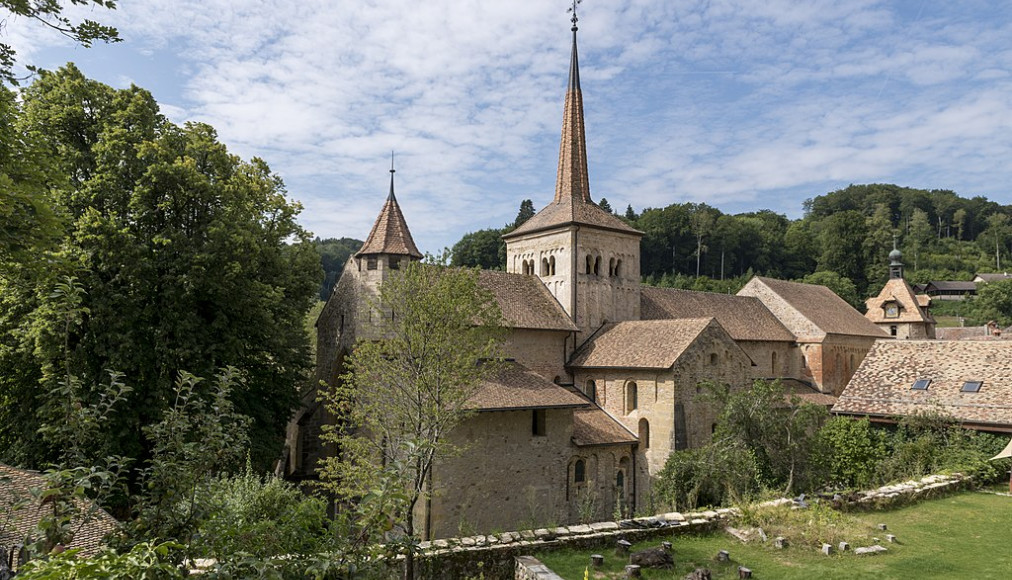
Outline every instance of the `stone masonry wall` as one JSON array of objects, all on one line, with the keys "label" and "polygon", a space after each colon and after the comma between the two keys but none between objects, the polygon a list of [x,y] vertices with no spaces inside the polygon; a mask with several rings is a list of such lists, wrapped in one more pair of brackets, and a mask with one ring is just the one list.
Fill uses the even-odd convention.
[{"label": "stone masonry wall", "polygon": [[526,367],[536,372],[551,382],[555,377],[559,377],[562,384],[570,382],[570,376],[563,363],[568,358],[567,345],[568,331],[555,331],[516,329],[510,329],[503,348],[507,355]]}]

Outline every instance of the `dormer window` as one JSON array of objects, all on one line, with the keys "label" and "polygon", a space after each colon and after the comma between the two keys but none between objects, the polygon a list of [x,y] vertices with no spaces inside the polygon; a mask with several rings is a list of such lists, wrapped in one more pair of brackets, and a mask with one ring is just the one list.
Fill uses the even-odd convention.
[{"label": "dormer window", "polygon": [[931,382],[931,379],[919,379],[914,382],[911,388],[913,390],[917,390],[926,391]]},{"label": "dormer window", "polygon": [[963,385],[960,392],[974,393],[979,392],[982,385],[982,381],[966,381]]},{"label": "dormer window", "polygon": [[899,305],[895,302],[890,302],[884,305],[884,312],[886,318],[899,318]]}]

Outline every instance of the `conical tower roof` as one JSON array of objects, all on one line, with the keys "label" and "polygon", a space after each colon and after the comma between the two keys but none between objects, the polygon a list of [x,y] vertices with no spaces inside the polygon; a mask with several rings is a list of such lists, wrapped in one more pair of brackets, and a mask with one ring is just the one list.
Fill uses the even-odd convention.
[{"label": "conical tower roof", "polygon": [[536,231],[572,224],[590,225],[606,229],[643,235],[639,231],[631,227],[614,215],[600,208],[592,202],[590,194],[583,105],[579,74],[576,16],[574,11],[573,17],[571,62],[565,101],[555,195],[553,202],[539,212],[517,229],[502,237],[509,238]]},{"label": "conical tower roof", "polygon": [[355,256],[374,255],[381,254],[404,255],[419,259],[423,257],[415,245],[394,193],[394,176],[395,170],[391,167],[390,189],[387,199],[366,240]]}]

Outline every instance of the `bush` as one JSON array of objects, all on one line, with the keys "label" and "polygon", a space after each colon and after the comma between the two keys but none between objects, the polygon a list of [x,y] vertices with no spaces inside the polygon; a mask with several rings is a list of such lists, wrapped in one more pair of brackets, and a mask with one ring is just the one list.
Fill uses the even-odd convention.
[{"label": "bush", "polygon": [[183,572],[172,561],[171,552],[179,546],[168,543],[159,544],[149,543],[136,544],[130,551],[121,554],[109,549],[87,558],[78,557],[79,550],[69,550],[47,559],[34,559],[25,564],[18,572],[16,578],[20,580],[62,580],[70,578],[80,579],[125,580],[166,580],[184,577]]},{"label": "bush", "polygon": [[199,525],[191,546],[194,554],[209,558],[226,559],[235,554],[244,554],[258,559],[284,555],[319,553],[332,547],[326,503],[320,498],[305,495],[294,485],[274,476],[262,478],[247,469],[244,474],[215,477],[208,481],[200,493],[206,516]]},{"label": "bush", "polygon": [[862,488],[870,486],[876,479],[876,467],[887,455],[886,434],[882,429],[873,428],[867,418],[859,420],[843,417],[835,417],[826,422],[817,434],[818,445],[823,453],[823,461],[828,479],[826,483],[831,486],[849,488]]},{"label": "bush", "polygon": [[653,491],[655,504],[666,509],[693,509],[702,505],[723,505],[758,491],[757,470],[754,456],[743,447],[728,439],[721,439],[701,448],[672,452],[658,476]]}]

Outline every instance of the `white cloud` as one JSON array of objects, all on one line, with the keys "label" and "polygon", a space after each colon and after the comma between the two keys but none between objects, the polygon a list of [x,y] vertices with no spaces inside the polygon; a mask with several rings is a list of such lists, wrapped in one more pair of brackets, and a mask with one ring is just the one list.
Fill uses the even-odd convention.
[{"label": "white cloud", "polygon": [[[660,206],[683,200],[704,201],[732,212],[769,206],[798,215],[802,199],[851,182],[891,181],[914,186],[925,183],[1009,202],[1010,104],[1010,14],[981,0],[953,3],[871,0],[698,0],[694,1],[630,0],[580,6],[580,52],[594,196],[606,196],[614,207]],[[429,251],[450,244],[466,232],[511,222],[521,199],[530,197],[541,207],[552,195],[569,48],[567,2],[447,0],[306,1],[140,0],[121,4],[115,13],[89,15],[118,26],[125,41],[115,49],[145,56],[173,53],[178,92],[160,98],[169,119],[208,121],[235,153],[264,157],[306,205],[306,226],[325,236],[365,236],[386,193],[388,152],[397,150],[399,198],[419,245]],[[19,28],[13,41],[25,55],[69,44],[50,35],[30,36]],[[107,83],[141,76],[125,62],[108,64]]]}]

